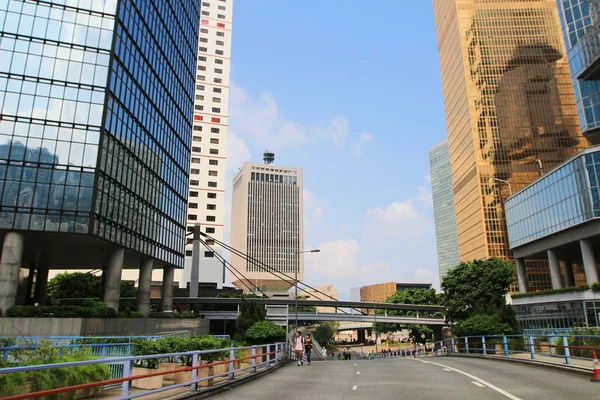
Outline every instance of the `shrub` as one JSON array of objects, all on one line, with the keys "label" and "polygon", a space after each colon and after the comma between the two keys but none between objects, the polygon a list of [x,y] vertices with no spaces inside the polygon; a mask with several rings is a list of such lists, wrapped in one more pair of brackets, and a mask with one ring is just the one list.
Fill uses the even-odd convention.
[{"label": "shrub", "polygon": [[596,282],[591,285],[591,289],[596,292],[599,291],[600,291],[600,282]]},{"label": "shrub", "polygon": [[[563,293],[567,293],[590,290],[590,286],[586,285],[579,285],[581,286],[576,286],[564,288],[548,290],[534,292],[518,293],[514,293],[510,296],[515,299],[520,298],[525,298],[538,296],[545,295],[549,295]],[[593,289],[593,284],[592,287]]]},{"label": "shrub", "polygon": [[10,317],[33,318],[53,317],[58,318],[113,318],[117,316],[113,309],[108,309],[105,304],[99,301],[89,300],[84,300],[81,306],[64,305],[58,306],[16,306],[7,310],[7,315]]},{"label": "shrub", "polygon": [[458,323],[454,327],[454,332],[458,337],[469,336],[486,336],[501,335],[512,332],[512,328],[510,325],[500,322],[500,317],[496,314],[490,315],[478,314]]},{"label": "shrub", "polygon": [[286,333],[284,328],[270,321],[259,321],[252,325],[246,332],[246,337],[251,343],[256,344],[262,344],[271,343],[279,341],[285,341]]}]

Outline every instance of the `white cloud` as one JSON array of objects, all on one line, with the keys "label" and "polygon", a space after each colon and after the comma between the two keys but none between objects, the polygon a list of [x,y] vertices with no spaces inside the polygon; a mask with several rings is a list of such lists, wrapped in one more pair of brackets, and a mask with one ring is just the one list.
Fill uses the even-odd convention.
[{"label": "white cloud", "polygon": [[322,227],[324,213],[317,196],[305,188],[303,189],[304,233],[305,238],[309,238]]},{"label": "white cloud", "polygon": [[426,175],[425,175],[424,179],[429,183],[431,183],[431,176],[432,175],[428,174]]},{"label": "white cloud", "polygon": [[243,162],[251,160],[251,153],[249,149],[244,140],[240,138],[230,131],[227,138],[227,171],[236,171],[242,166]]},{"label": "white cloud", "polygon": [[374,135],[373,135],[369,133],[362,133],[359,138],[355,143],[350,146],[350,152],[356,156],[360,156],[364,154],[364,148],[366,144],[374,140]]},{"label": "white cloud", "polygon": [[318,129],[320,136],[327,140],[330,140],[334,145],[339,146],[343,146],[349,134],[349,123],[345,117],[339,116],[331,120],[327,126],[323,129]]}]

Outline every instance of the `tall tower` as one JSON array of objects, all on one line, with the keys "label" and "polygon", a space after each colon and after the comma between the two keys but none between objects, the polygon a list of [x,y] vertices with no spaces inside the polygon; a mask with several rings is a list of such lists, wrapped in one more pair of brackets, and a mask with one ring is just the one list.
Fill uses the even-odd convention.
[{"label": "tall tower", "polygon": [[[245,162],[233,181],[232,208],[231,245],[243,253],[276,271],[294,276],[297,270],[299,280],[304,280],[304,269],[302,255],[298,253],[303,249],[303,224],[302,169],[275,165],[273,152],[264,152],[264,164]],[[292,285],[275,277],[262,266],[245,260],[238,256],[232,255],[231,263],[234,269],[244,275],[251,283],[245,282],[241,278],[231,277],[233,284],[247,291],[247,286],[255,285],[265,292],[287,291]]]},{"label": "tall tower", "polygon": [[[202,231],[219,240],[223,240],[226,161],[231,44],[233,0],[202,1],[201,6],[199,41],[197,64],[189,189],[189,198],[187,216],[187,232],[191,232],[195,223],[200,222]],[[218,287],[222,287],[224,277],[223,266],[214,256],[214,252],[201,247],[199,278],[200,282],[217,283]],[[192,246],[189,237],[186,249],[185,270],[176,278],[180,283],[180,287],[184,287],[189,283],[192,261]]]},{"label": "tall tower", "polygon": [[429,149],[429,154],[435,228],[437,249],[438,265],[438,270],[440,282],[450,269],[456,266],[460,263],[459,254],[453,191],[450,161],[448,149],[448,140],[446,139]]},{"label": "tall tower", "polygon": [[[547,171],[589,145],[581,134],[559,18],[556,0],[433,0],[445,105],[460,257],[461,261],[492,257],[510,259],[503,203],[510,195],[539,177],[542,167]],[[530,263],[528,267],[528,277],[533,290],[551,288],[546,268]]]}]

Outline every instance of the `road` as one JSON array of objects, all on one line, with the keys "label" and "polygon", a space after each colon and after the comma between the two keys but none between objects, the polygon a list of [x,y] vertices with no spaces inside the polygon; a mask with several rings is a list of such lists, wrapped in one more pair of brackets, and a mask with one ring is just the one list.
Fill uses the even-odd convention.
[{"label": "road", "polygon": [[384,399],[437,400],[593,400],[600,400],[600,383],[591,383],[590,378],[563,372],[556,372],[549,369],[491,360],[439,357],[435,358],[347,361],[321,361],[299,367],[292,363],[266,376],[215,396],[211,399],[226,400],[252,399],[269,400],[293,399],[320,400]]}]

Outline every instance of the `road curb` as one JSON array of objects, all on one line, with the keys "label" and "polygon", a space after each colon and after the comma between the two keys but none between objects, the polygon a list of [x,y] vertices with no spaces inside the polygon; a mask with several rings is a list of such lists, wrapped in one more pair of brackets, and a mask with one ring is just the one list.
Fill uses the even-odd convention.
[{"label": "road curb", "polygon": [[452,354],[448,354],[447,357],[466,358],[474,358],[498,361],[518,363],[524,365],[550,369],[589,377],[594,372],[591,368],[547,363],[535,360],[520,359],[507,357],[487,355],[487,356],[475,354],[459,354],[456,353]]},{"label": "road curb", "polygon": [[176,400],[200,400],[209,398],[213,396],[232,389],[267,375],[283,367],[288,364],[291,360],[283,360],[268,368],[252,374],[247,374],[240,378],[236,378],[232,381],[226,381],[194,393],[189,393],[175,397]]}]

